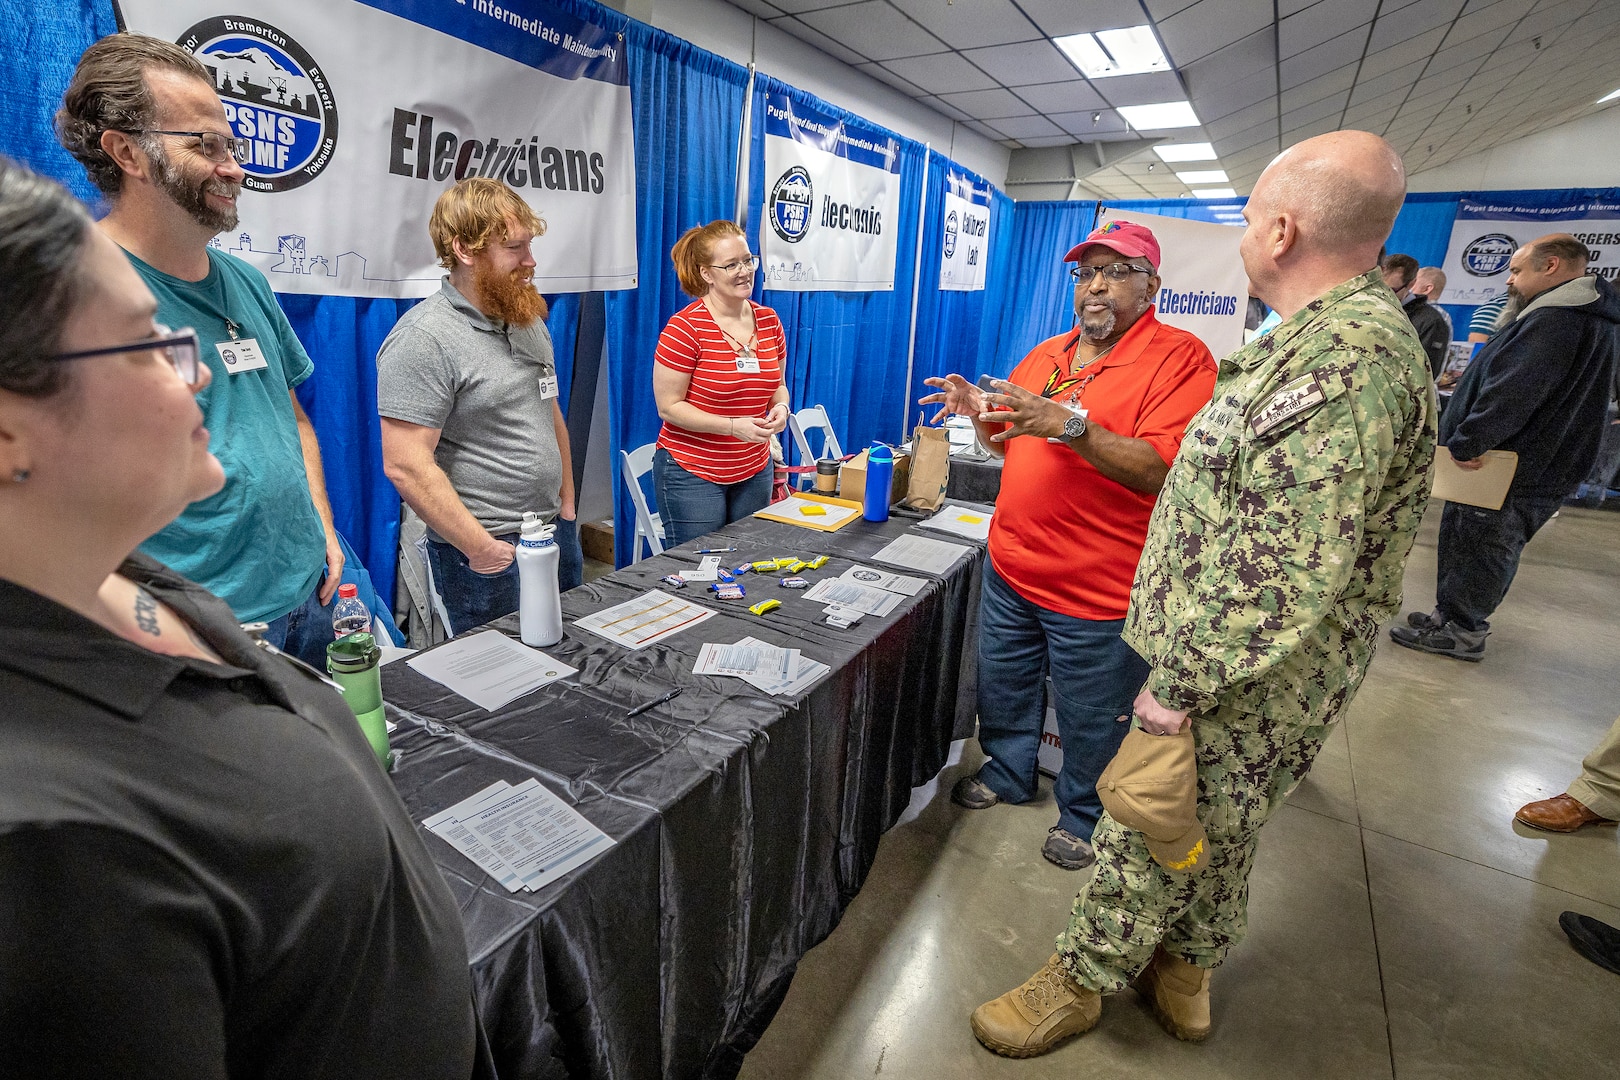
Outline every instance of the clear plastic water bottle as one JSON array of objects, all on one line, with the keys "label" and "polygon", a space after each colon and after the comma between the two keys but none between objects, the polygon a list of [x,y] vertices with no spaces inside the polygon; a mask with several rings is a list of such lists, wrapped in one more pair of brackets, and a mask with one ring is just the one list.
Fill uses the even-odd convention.
[{"label": "clear plastic water bottle", "polygon": [[341,639],[352,633],[363,632],[369,633],[371,628],[371,618],[368,608],[357,598],[357,585],[351,583],[340,585],[337,600],[333,610],[333,629],[335,639]]},{"label": "clear plastic water bottle", "polygon": [[520,576],[520,639],[526,646],[539,647],[554,645],[562,639],[563,629],[557,571],[560,554],[553,538],[556,526],[542,522],[540,514],[528,512],[523,515],[520,540],[514,553]]}]

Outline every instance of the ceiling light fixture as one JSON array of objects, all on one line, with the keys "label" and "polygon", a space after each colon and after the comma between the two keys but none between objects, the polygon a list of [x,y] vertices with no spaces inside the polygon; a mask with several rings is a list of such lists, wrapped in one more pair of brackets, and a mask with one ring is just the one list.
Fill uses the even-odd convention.
[{"label": "ceiling light fixture", "polygon": [[1220,187],[1218,188],[1201,188],[1193,189],[1193,194],[1201,199],[1213,199],[1236,198],[1237,194],[1233,187]]},{"label": "ceiling light fixture", "polygon": [[1200,126],[1200,122],[1188,101],[1180,101],[1138,105],[1117,106],[1116,110],[1132,128],[1139,130],[1169,129]]},{"label": "ceiling light fixture", "polygon": [[1597,103],[1600,104],[1606,103],[1620,98],[1620,89],[1616,89],[1598,100]]},{"label": "ceiling light fixture", "polygon": [[1194,143],[1163,144],[1153,147],[1154,151],[1161,160],[1167,163],[1216,160],[1217,155],[1210,142]]},{"label": "ceiling light fixture", "polygon": [[1224,184],[1230,182],[1226,171],[1219,169],[1198,171],[1177,172],[1177,177],[1190,186],[1198,184]]},{"label": "ceiling light fixture", "polygon": [[1170,66],[1150,26],[1140,26],[1069,35],[1052,39],[1054,44],[1067,55],[1088,78],[1098,79],[1116,76],[1169,70]]}]

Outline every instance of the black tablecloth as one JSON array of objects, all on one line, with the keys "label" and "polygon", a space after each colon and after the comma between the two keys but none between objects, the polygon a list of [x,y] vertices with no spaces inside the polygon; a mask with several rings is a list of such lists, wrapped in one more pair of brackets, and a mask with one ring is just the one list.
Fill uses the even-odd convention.
[{"label": "black tablecloth", "polygon": [[[436,836],[422,832],[457,897],[466,929],[480,1011],[503,1077],[732,1077],[778,1007],[801,955],[831,932],[869,870],[880,836],[945,761],[950,741],[972,733],[981,544],[944,574],[885,618],[868,617],[846,632],[821,623],[821,606],[765,577],[746,574],[747,599],[720,602],[696,583],[679,592],[721,614],[661,643],[632,652],[572,627],[572,620],[644,593],[660,577],[698,563],[694,548],[736,545],[727,566],[775,555],[833,555],[810,579],[838,576],[915,523],[900,517],[881,524],[858,521],[832,535],[753,518],[564,594],[565,638],[547,652],[580,671],[490,714],[397,662],[384,669],[384,693],[397,721],[395,784],[418,821],[502,778],[515,785],[535,776],[616,841],[604,855],[537,893],[509,893]],[[691,674],[699,645],[750,636],[799,649],[833,670],[799,699],[771,697],[740,680]],[[632,719],[625,711],[678,685],[683,694]],[[762,618],[746,606],[776,595],[784,606]],[[493,625],[516,635],[515,615]]]},{"label": "black tablecloth", "polygon": [[946,494],[949,499],[965,502],[992,504],[998,499],[1001,484],[1004,459],[993,455],[987,459],[980,460],[959,456],[951,456]]}]

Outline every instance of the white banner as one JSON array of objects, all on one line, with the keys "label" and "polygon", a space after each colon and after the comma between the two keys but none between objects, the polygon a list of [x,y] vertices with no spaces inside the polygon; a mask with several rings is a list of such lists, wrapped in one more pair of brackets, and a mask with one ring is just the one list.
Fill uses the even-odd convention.
[{"label": "white banner", "polygon": [[419,298],[435,292],[442,276],[426,228],[434,201],[456,180],[473,175],[498,177],[513,187],[547,223],[546,233],[533,244],[536,287],[549,293],[636,287],[634,139],[623,36],[568,15],[539,0],[525,0],[523,15],[486,0],[141,0],[120,0],[129,28],[179,42],[210,70],[234,135],[251,149],[238,227],[213,243],[264,271],[276,292]]},{"label": "white banner", "polygon": [[1477,306],[1504,294],[1511,256],[1519,247],[1547,234],[1567,232],[1586,245],[1594,253],[1589,272],[1615,280],[1620,264],[1620,204],[1571,196],[1567,191],[1527,192],[1497,203],[1465,198],[1460,203],[1443,267],[1448,281],[1439,303]]},{"label": "white banner", "polygon": [[954,170],[947,169],[944,182],[943,222],[939,287],[942,291],[982,291],[985,287],[986,264],[989,246],[991,187]]},{"label": "white banner", "polygon": [[1112,220],[1129,221],[1152,230],[1161,247],[1160,291],[1155,300],[1158,320],[1197,335],[1217,360],[1242,346],[1248,299],[1248,281],[1239,252],[1243,230],[1233,226],[1104,208],[1098,216],[1099,229]]},{"label": "white banner", "polygon": [[891,136],[837,118],[775,93],[766,96],[764,144],[766,202],[761,230],[764,289],[792,291],[890,291],[894,286],[900,186],[899,142]]}]

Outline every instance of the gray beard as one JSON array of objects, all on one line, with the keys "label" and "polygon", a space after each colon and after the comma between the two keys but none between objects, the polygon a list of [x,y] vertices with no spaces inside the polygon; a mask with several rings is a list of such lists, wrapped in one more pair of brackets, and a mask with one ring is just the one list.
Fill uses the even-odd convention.
[{"label": "gray beard", "polygon": [[153,163],[156,185],[199,224],[216,234],[237,228],[239,216],[234,204],[228,211],[215,210],[206,203],[206,193],[233,194],[240,189],[213,179],[198,185],[189,183],[169,159],[163,148],[155,144],[146,148]]},{"label": "gray beard", "polygon": [[1117,309],[1111,300],[1106,314],[1102,316],[1087,316],[1083,307],[1077,313],[1083,335],[1089,340],[1100,341],[1107,339],[1114,331],[1118,321]]},{"label": "gray beard", "polygon": [[1509,292],[1507,303],[1497,319],[1495,329],[1500,330],[1513,322],[1526,306],[1526,302],[1522,295],[1515,292]]}]

